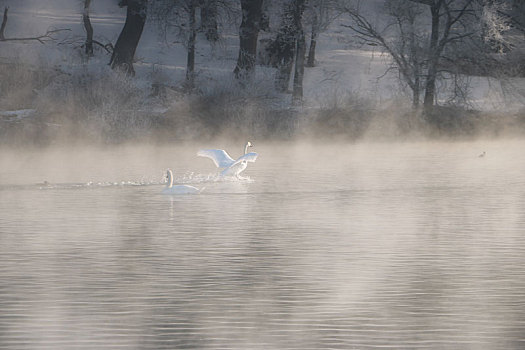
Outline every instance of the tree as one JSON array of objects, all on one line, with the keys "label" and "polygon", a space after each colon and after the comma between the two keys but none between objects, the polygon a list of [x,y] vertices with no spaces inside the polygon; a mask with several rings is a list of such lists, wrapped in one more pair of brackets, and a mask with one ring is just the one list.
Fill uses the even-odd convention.
[{"label": "tree", "polygon": [[234,74],[237,79],[252,79],[254,75],[257,51],[258,34],[261,28],[262,8],[263,0],[241,0],[242,20],[239,30],[239,52],[236,66],[234,70]]},{"label": "tree", "polygon": [[189,0],[188,4],[189,26],[189,34],[187,48],[187,60],[186,81],[188,88],[193,89],[194,85],[195,73],[195,56],[196,34],[196,10],[197,4],[196,0]]},{"label": "tree", "polygon": [[306,2],[305,15],[305,22],[311,27],[310,36],[310,43],[308,53],[308,58],[306,64],[307,67],[315,67],[315,59],[316,47],[319,34],[326,30],[331,23],[341,14],[337,9],[338,0],[311,0]]},{"label": "tree", "polygon": [[278,91],[283,92],[287,91],[288,89],[295,51],[295,36],[293,10],[293,0],[289,0],[283,4],[283,8],[280,27],[275,38],[269,46],[270,55],[273,57],[272,61],[276,63],[277,70],[275,80],[275,86]]},{"label": "tree", "polygon": [[0,40],[5,40],[5,34],[4,34],[7,23],[8,11],[8,7],[5,7],[4,9],[3,18],[2,22],[0,26]]},{"label": "tree", "polygon": [[84,27],[86,31],[85,52],[88,57],[93,56],[93,27],[92,27],[89,15],[89,9],[91,1],[92,0],[84,0],[83,19],[83,21]]},{"label": "tree", "polygon": [[399,70],[402,79],[413,91],[413,106],[418,107],[422,88],[424,92],[423,104],[426,113],[432,112],[436,97],[436,83],[441,65],[445,59],[446,49],[453,44],[466,40],[477,32],[477,28],[471,25],[466,21],[466,17],[473,16],[473,7],[474,0],[392,0],[387,3],[388,16],[393,19],[385,24],[381,30],[370,22],[366,16],[361,13],[359,6],[345,6],[344,10],[353,21],[345,27],[351,28],[364,43],[379,46],[392,56],[394,67]]},{"label": "tree", "polygon": [[[482,23],[482,40],[488,53],[498,53],[499,58],[503,58],[503,62],[495,62],[499,66],[503,63],[510,67],[496,67],[497,72],[506,76],[518,74],[525,77],[525,61],[523,58],[525,28],[525,2],[514,0],[479,0],[481,3],[481,11],[480,20]],[[495,60],[492,60],[493,65]]]},{"label": "tree", "polygon": [[[150,10],[150,18],[156,23],[164,38],[169,43],[168,36],[174,36],[183,43],[187,53],[186,66],[186,77],[185,86],[193,90],[196,76],[195,71],[196,43],[199,30],[204,30],[207,39],[213,44],[218,38],[218,27],[219,11],[221,10],[227,13],[232,11],[232,4],[234,0],[157,0],[151,3]],[[200,24],[198,20],[200,16]]]},{"label": "tree", "polygon": [[302,25],[302,18],[305,7],[305,0],[289,0],[283,4],[281,23],[275,38],[268,47],[273,62],[275,62],[277,69],[275,80],[275,86],[277,90],[283,92],[287,91],[291,77],[294,60],[299,56],[299,60],[295,60],[300,64],[296,68],[296,72],[300,74],[297,77],[298,81],[294,82],[294,88],[297,94],[303,94],[298,90],[302,90],[302,72],[304,69],[304,62],[305,44],[304,33]]},{"label": "tree", "polygon": [[478,0],[478,18],[481,25],[480,46],[483,50],[475,58],[480,75],[485,75],[495,79],[499,82],[503,98],[514,103],[518,102],[523,104],[524,95],[518,80],[512,78],[525,76],[525,2],[516,0]]},{"label": "tree", "polygon": [[211,42],[215,42],[219,40],[218,23],[218,0],[200,0],[199,5],[201,9],[200,13],[201,19],[201,29],[205,34],[206,39]]},{"label": "tree", "polygon": [[461,19],[469,14],[473,14],[471,7],[473,4],[473,0],[410,0],[416,3],[420,3],[429,6],[432,22],[430,40],[428,51],[428,64],[425,87],[424,106],[426,112],[430,112],[434,104],[436,89],[436,82],[440,60],[446,46],[474,35],[476,31],[474,28],[470,27],[461,26]]},{"label": "tree", "polygon": [[296,32],[295,35],[296,46],[295,59],[295,65],[293,86],[292,99],[292,104],[297,105],[302,103],[303,95],[303,83],[305,59],[306,45],[305,35],[302,24],[302,18],[305,7],[305,0],[296,0],[294,3],[294,24]]},{"label": "tree", "polygon": [[123,28],[117,40],[109,63],[113,69],[117,69],[122,71],[129,75],[134,75],[133,61],[136,49],[140,40],[146,19],[147,11],[147,0],[122,0],[118,3],[120,7],[127,7],[126,20]]}]

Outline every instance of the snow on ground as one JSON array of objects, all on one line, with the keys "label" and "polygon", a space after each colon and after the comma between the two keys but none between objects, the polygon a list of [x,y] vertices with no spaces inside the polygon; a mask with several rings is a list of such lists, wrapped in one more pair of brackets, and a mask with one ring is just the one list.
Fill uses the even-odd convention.
[{"label": "snow on ground", "polygon": [[35,114],[36,110],[32,109],[21,109],[23,110],[5,111],[0,111],[0,117],[3,117],[7,122],[19,121],[25,118],[31,117]]},{"label": "snow on ground", "polygon": [[[316,58],[318,63],[316,67],[305,69],[304,94],[307,106],[313,107],[333,103],[352,95],[382,101],[386,101],[408,95],[399,86],[395,70],[387,73],[391,58],[376,49],[363,49],[351,44],[353,34],[336,23],[326,33],[322,33],[318,41]],[[81,57],[79,48],[85,36],[81,20],[82,1],[58,0],[2,0],[0,6],[9,6],[9,19],[5,34],[9,37],[35,36],[44,33],[48,29],[71,29],[58,35],[60,45],[32,43],[0,43],[0,60],[15,57],[29,63],[56,66],[66,72],[81,69],[95,72],[108,69],[109,55],[98,49],[95,57],[87,62]],[[186,54],[184,46],[174,37],[163,38],[159,36],[155,23],[147,23],[136,53],[136,78],[148,86],[153,78],[169,85],[179,85],[185,78]],[[197,44],[196,69],[199,81],[204,81],[212,87],[231,79],[237,56],[238,39],[235,25],[231,29],[222,28],[222,39],[213,46],[201,38]],[[92,2],[90,16],[94,29],[95,39],[103,43],[115,43],[125,20],[125,9],[118,8],[116,0],[98,0]],[[471,97],[475,108],[491,110],[514,107],[503,101],[501,83],[484,78],[470,77]],[[271,84],[274,73],[274,68],[257,66],[257,80],[262,85]],[[517,86],[524,85],[519,80]]]}]

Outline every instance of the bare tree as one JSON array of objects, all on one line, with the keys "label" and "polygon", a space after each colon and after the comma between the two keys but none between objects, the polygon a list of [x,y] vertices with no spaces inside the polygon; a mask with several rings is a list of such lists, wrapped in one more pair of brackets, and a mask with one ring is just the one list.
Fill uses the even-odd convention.
[{"label": "bare tree", "polygon": [[[344,26],[352,29],[363,42],[381,47],[392,56],[394,65],[399,71],[402,78],[413,91],[413,105],[417,107],[419,103],[420,90],[423,86],[424,94],[423,104],[425,112],[430,112],[434,106],[436,95],[436,86],[440,65],[443,61],[446,48],[454,43],[460,42],[474,35],[478,29],[463,22],[466,17],[473,15],[472,7],[474,0],[419,0],[397,1],[393,0],[386,5],[390,12],[389,15],[393,20],[380,29],[369,21],[367,17],[361,13],[359,6],[345,6],[344,10],[350,17],[352,22]],[[425,16],[423,22],[417,22],[421,16]]]},{"label": "bare tree", "polygon": [[122,0],[118,3],[120,7],[127,7],[126,21],[116,43],[109,63],[113,69],[121,70],[129,75],[134,75],[133,61],[136,49],[140,40],[146,19],[147,7],[147,0]]},{"label": "bare tree", "polygon": [[292,69],[296,43],[295,42],[295,34],[293,18],[293,0],[289,0],[283,4],[283,8],[280,27],[279,28],[276,37],[268,47],[272,60],[276,64],[277,70],[275,80],[275,86],[278,91],[283,92],[288,90],[289,83]]},{"label": "bare tree", "polygon": [[199,5],[201,9],[200,13],[201,21],[201,29],[205,34],[206,39],[211,42],[215,42],[219,40],[218,23],[218,0],[200,0]]},{"label": "bare tree", "polygon": [[235,77],[238,79],[250,79],[254,77],[257,50],[258,36],[261,28],[262,12],[262,8],[263,0],[240,0],[242,12],[242,21],[239,30],[239,52],[236,66],[234,70]]},{"label": "bare tree", "polygon": [[339,0],[310,0],[306,2],[305,15],[305,23],[311,27],[310,34],[310,43],[308,51],[308,58],[306,63],[306,67],[311,67],[315,66],[315,57],[317,42],[319,34],[326,30],[331,23],[341,14],[338,10],[338,6]]},{"label": "bare tree", "polygon": [[92,0],[84,0],[83,17],[83,21],[84,27],[86,31],[85,52],[88,57],[93,56],[93,27],[92,27],[89,15],[89,9],[91,1]]},{"label": "bare tree", "polygon": [[446,45],[475,34],[469,27],[464,31],[454,31],[452,26],[459,24],[459,20],[468,13],[469,8],[472,4],[473,0],[460,1],[450,0],[410,0],[416,3],[420,3],[428,6],[430,10],[432,26],[431,27],[430,42],[428,50],[428,64],[425,87],[424,103],[425,111],[428,112],[433,108],[436,91],[436,82],[438,71],[438,64]]},{"label": "bare tree", "polygon": [[363,15],[358,7],[345,7],[344,10],[350,17],[353,23],[344,26],[350,28],[355,32],[358,39],[367,44],[380,47],[388,53],[393,58],[393,68],[397,69],[402,79],[409,87],[412,91],[412,100],[413,106],[417,108],[420,102],[422,69],[424,64],[423,49],[421,46],[424,38],[418,35],[418,28],[421,23],[417,20],[422,16],[422,8],[417,6],[407,6],[406,1],[400,0],[394,0],[386,6],[387,15],[394,20],[386,23],[385,28],[389,28],[395,32],[393,34],[387,33],[385,29],[379,29],[374,25]]},{"label": "bare tree", "polygon": [[193,89],[195,81],[195,59],[197,32],[197,19],[196,12],[199,5],[199,0],[159,0],[152,3],[151,11],[151,17],[158,25],[167,42],[169,36],[174,36],[183,43],[186,50],[186,67],[185,84],[188,89]]},{"label": "bare tree", "polygon": [[197,0],[189,0],[188,3],[189,30],[189,34],[187,46],[187,61],[186,80],[187,86],[190,90],[194,88],[195,78],[195,57],[196,35],[197,30],[196,25],[196,14]]},{"label": "bare tree", "polygon": [[295,58],[295,64],[292,97],[292,104],[297,105],[301,104],[303,99],[303,83],[305,59],[306,45],[305,35],[302,24],[302,19],[305,7],[305,0],[296,0],[294,3],[294,10],[293,14],[294,16],[295,38],[296,45]]},{"label": "bare tree", "polygon": [[219,14],[226,14],[226,18],[231,13],[235,12],[232,8],[233,2],[239,0],[157,0],[150,3],[150,18],[157,24],[161,34],[168,43],[173,40],[168,38],[176,37],[176,42],[182,42],[186,50],[187,55],[186,62],[186,77],[185,84],[190,90],[194,88],[196,75],[195,70],[195,61],[197,45],[197,37],[199,30],[203,30],[206,37],[212,44],[219,39],[218,34]]},{"label": "bare tree", "polygon": [[3,19],[0,28],[0,40],[5,40],[5,33],[4,35],[6,24],[7,26],[7,21],[8,7],[5,7],[3,15]]},{"label": "bare tree", "polygon": [[[284,1],[280,26],[274,39],[268,47],[269,53],[277,69],[275,80],[275,86],[277,90],[283,92],[287,91],[291,77],[294,61],[299,53],[300,56],[299,61],[300,66],[295,69],[301,74],[297,77],[300,81],[302,87],[302,71],[304,67],[305,41],[302,23],[302,18],[305,7],[305,0],[289,0],[285,2]],[[298,81],[293,86],[298,89]]]}]

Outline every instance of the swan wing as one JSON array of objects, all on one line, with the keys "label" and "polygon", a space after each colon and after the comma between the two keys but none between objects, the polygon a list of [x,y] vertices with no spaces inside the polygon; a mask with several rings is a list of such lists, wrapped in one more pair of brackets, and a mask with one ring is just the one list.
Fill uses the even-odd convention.
[{"label": "swan wing", "polygon": [[220,168],[226,168],[232,165],[235,161],[236,160],[232,159],[226,151],[219,149],[206,149],[204,150],[200,150],[197,154],[198,156],[205,157],[212,159],[216,166]]},{"label": "swan wing", "polygon": [[239,176],[240,173],[245,170],[247,166],[247,162],[239,161],[228,167],[221,172],[222,177],[223,176]]},{"label": "swan wing", "polygon": [[258,154],[254,152],[252,152],[244,155],[240,157],[231,165],[222,172],[221,175],[226,176],[238,176],[241,172],[245,170],[247,166],[247,162],[255,162],[256,158],[257,158]]},{"label": "swan wing", "polygon": [[258,154],[254,152],[250,152],[240,157],[233,163],[229,166],[232,166],[238,163],[243,161],[250,162],[255,162],[258,156]]}]

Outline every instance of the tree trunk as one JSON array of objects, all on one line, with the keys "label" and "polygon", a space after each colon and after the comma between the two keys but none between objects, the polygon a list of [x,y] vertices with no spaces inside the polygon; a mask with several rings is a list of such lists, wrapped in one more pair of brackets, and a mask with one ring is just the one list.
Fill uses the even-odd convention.
[{"label": "tree trunk", "polygon": [[4,34],[8,16],[8,7],[6,7],[4,8],[3,19],[0,28],[0,40],[5,40],[5,34]]},{"label": "tree trunk", "polygon": [[[305,50],[304,33],[301,22],[306,0],[290,0],[284,7],[283,16],[280,28],[272,47],[272,54],[277,56],[278,68],[275,80],[276,89],[281,92],[287,91],[291,77],[294,58],[300,58],[299,66],[296,70],[300,75],[297,82],[294,76],[294,90],[296,90],[296,83],[302,85],[302,72],[304,72],[304,58]],[[302,52],[299,57],[297,50],[301,48]],[[299,43],[302,37],[303,42]]]},{"label": "tree trunk", "polygon": [[419,79],[415,79],[415,84],[418,84],[418,85],[415,85],[413,91],[413,96],[412,105],[414,109],[418,109],[419,107],[420,92],[418,86],[420,84]]},{"label": "tree trunk", "polygon": [[299,37],[297,41],[296,57],[293,87],[292,102],[295,105],[301,104],[303,97],[303,87],[304,67],[306,44],[304,33],[303,31]]},{"label": "tree trunk", "polygon": [[111,67],[122,71],[129,75],[134,75],[133,61],[136,49],[140,40],[146,19],[146,10],[147,0],[121,0],[119,4],[120,7],[127,6],[127,12],[125,24],[116,42],[110,62]]},{"label": "tree trunk", "polygon": [[190,30],[187,49],[187,59],[186,82],[191,90],[194,86],[194,80],[195,72],[194,74],[195,62],[195,55],[196,33],[196,0],[191,0],[190,4],[189,13],[189,24]]},{"label": "tree trunk", "polygon": [[217,0],[201,0],[201,10],[200,14],[201,18],[201,29],[203,30],[208,41],[215,42],[219,40],[218,27],[217,19],[218,15]]},{"label": "tree trunk", "polygon": [[305,36],[301,21],[305,5],[305,0],[296,0],[294,3],[294,24],[296,32],[296,47],[295,64],[292,99],[292,104],[297,105],[302,104],[303,94],[303,83],[304,69],[306,46]]},{"label": "tree trunk", "polygon": [[262,16],[262,6],[263,0],[241,0],[242,16],[242,20],[239,32],[240,43],[238,59],[234,72],[236,79],[252,79],[255,73],[255,68],[258,36],[260,28],[260,23]]},{"label": "tree trunk", "polygon": [[425,87],[424,106],[425,112],[431,112],[434,104],[435,94],[435,89],[439,59],[440,52],[438,47],[439,43],[439,36],[440,18],[439,14],[440,10],[441,2],[438,2],[431,6],[432,25],[429,49],[429,61]]},{"label": "tree trunk", "polygon": [[275,80],[275,86],[278,91],[285,92],[288,90],[292,70],[296,47],[296,33],[294,19],[294,7],[296,0],[290,0],[283,5],[283,14],[279,30],[275,39],[271,45],[271,55],[275,57],[275,59],[271,59],[277,61],[277,70]]},{"label": "tree trunk", "polygon": [[[421,89],[421,63],[419,57],[418,49],[418,45],[416,41],[415,26],[415,17],[411,16],[409,19],[410,27],[410,31],[408,35],[410,48],[410,53],[409,60],[413,79],[413,83],[408,85],[412,88],[413,96],[412,105],[415,110],[419,109]],[[408,74],[406,79],[409,83],[412,80]]]},{"label": "tree trunk", "polygon": [[291,74],[293,66],[293,51],[292,56],[288,56],[284,57],[279,65],[277,72],[275,81],[275,85],[276,89],[280,92],[284,92],[288,91],[289,83],[290,85]]},{"label": "tree trunk", "polygon": [[312,25],[311,35],[310,42],[308,57],[307,63],[306,66],[309,67],[314,67],[315,65],[315,60],[316,44],[318,33],[318,21],[317,16],[318,15],[314,14]]},{"label": "tree trunk", "polygon": [[83,19],[83,23],[86,31],[85,52],[88,57],[94,56],[93,55],[93,28],[90,21],[89,13],[89,9],[91,0],[85,0],[84,4]]}]

